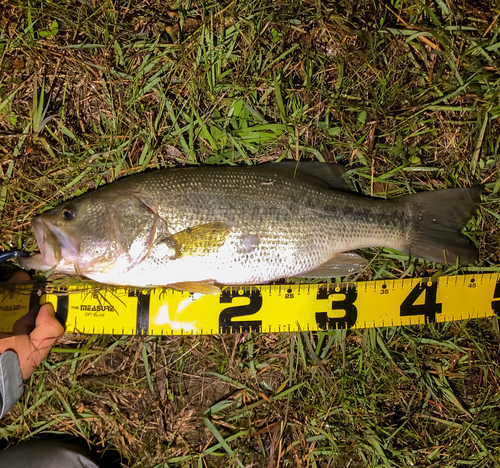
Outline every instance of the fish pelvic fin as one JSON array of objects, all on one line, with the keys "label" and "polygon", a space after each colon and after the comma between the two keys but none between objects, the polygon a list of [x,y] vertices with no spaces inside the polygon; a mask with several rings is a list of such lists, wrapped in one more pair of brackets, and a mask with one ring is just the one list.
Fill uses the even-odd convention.
[{"label": "fish pelvic fin", "polygon": [[367,265],[367,261],[359,255],[352,253],[338,253],[326,262],[314,269],[294,276],[304,278],[323,278],[342,277],[351,275],[360,271]]},{"label": "fish pelvic fin", "polygon": [[465,235],[460,232],[477,210],[483,188],[483,186],[477,186],[470,188],[459,188],[425,192],[401,197],[390,201],[396,203],[412,204],[415,212],[414,230],[407,245],[400,248],[401,251],[412,256],[439,263],[452,265],[457,264],[474,263],[478,257],[478,250]]},{"label": "fish pelvic fin", "polygon": [[196,282],[181,282],[173,284],[167,285],[171,288],[192,293],[198,293],[208,295],[214,295],[218,294],[221,290],[213,281],[200,281]]}]

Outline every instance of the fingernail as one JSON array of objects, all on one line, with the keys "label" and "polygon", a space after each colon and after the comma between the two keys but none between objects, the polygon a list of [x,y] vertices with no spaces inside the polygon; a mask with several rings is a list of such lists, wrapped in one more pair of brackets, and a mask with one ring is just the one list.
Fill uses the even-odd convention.
[{"label": "fingernail", "polygon": [[53,317],[55,317],[55,311],[53,305],[49,302],[44,304],[43,303],[42,307],[46,308],[47,312]]}]

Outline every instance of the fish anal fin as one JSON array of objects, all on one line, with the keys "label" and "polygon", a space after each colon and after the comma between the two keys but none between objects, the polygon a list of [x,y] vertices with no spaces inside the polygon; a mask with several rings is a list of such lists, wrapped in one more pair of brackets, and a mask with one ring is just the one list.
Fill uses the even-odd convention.
[{"label": "fish anal fin", "polygon": [[358,255],[353,253],[338,253],[326,262],[314,269],[295,276],[305,278],[326,278],[348,276],[360,271],[367,265],[367,261]]},{"label": "fish anal fin", "polygon": [[221,290],[213,281],[199,281],[197,282],[181,282],[168,285],[171,288],[192,293],[198,293],[208,295],[214,295],[218,294]]}]

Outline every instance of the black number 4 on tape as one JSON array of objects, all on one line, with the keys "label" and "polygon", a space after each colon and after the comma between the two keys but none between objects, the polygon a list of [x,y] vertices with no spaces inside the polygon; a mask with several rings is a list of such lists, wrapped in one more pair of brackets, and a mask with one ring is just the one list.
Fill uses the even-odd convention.
[{"label": "black number 4 on tape", "polygon": [[[436,314],[441,313],[442,311],[442,304],[436,301],[438,282],[428,282],[425,280],[415,286],[400,306],[400,316],[425,316],[425,323],[432,323],[436,321]],[[414,304],[422,294],[425,294],[425,299],[423,304]]]}]

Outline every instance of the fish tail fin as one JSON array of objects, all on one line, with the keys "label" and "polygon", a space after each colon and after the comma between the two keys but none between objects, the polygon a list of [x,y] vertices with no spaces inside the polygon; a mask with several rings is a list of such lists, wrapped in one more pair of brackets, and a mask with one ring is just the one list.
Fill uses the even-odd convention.
[{"label": "fish tail fin", "polygon": [[468,238],[460,232],[478,208],[483,186],[477,186],[470,188],[459,188],[425,192],[401,197],[394,200],[398,203],[408,203],[416,207],[416,218],[414,222],[415,231],[411,237],[409,243],[402,251],[412,256],[439,263],[452,265],[456,263],[474,263],[478,257],[478,249],[473,246]]}]

